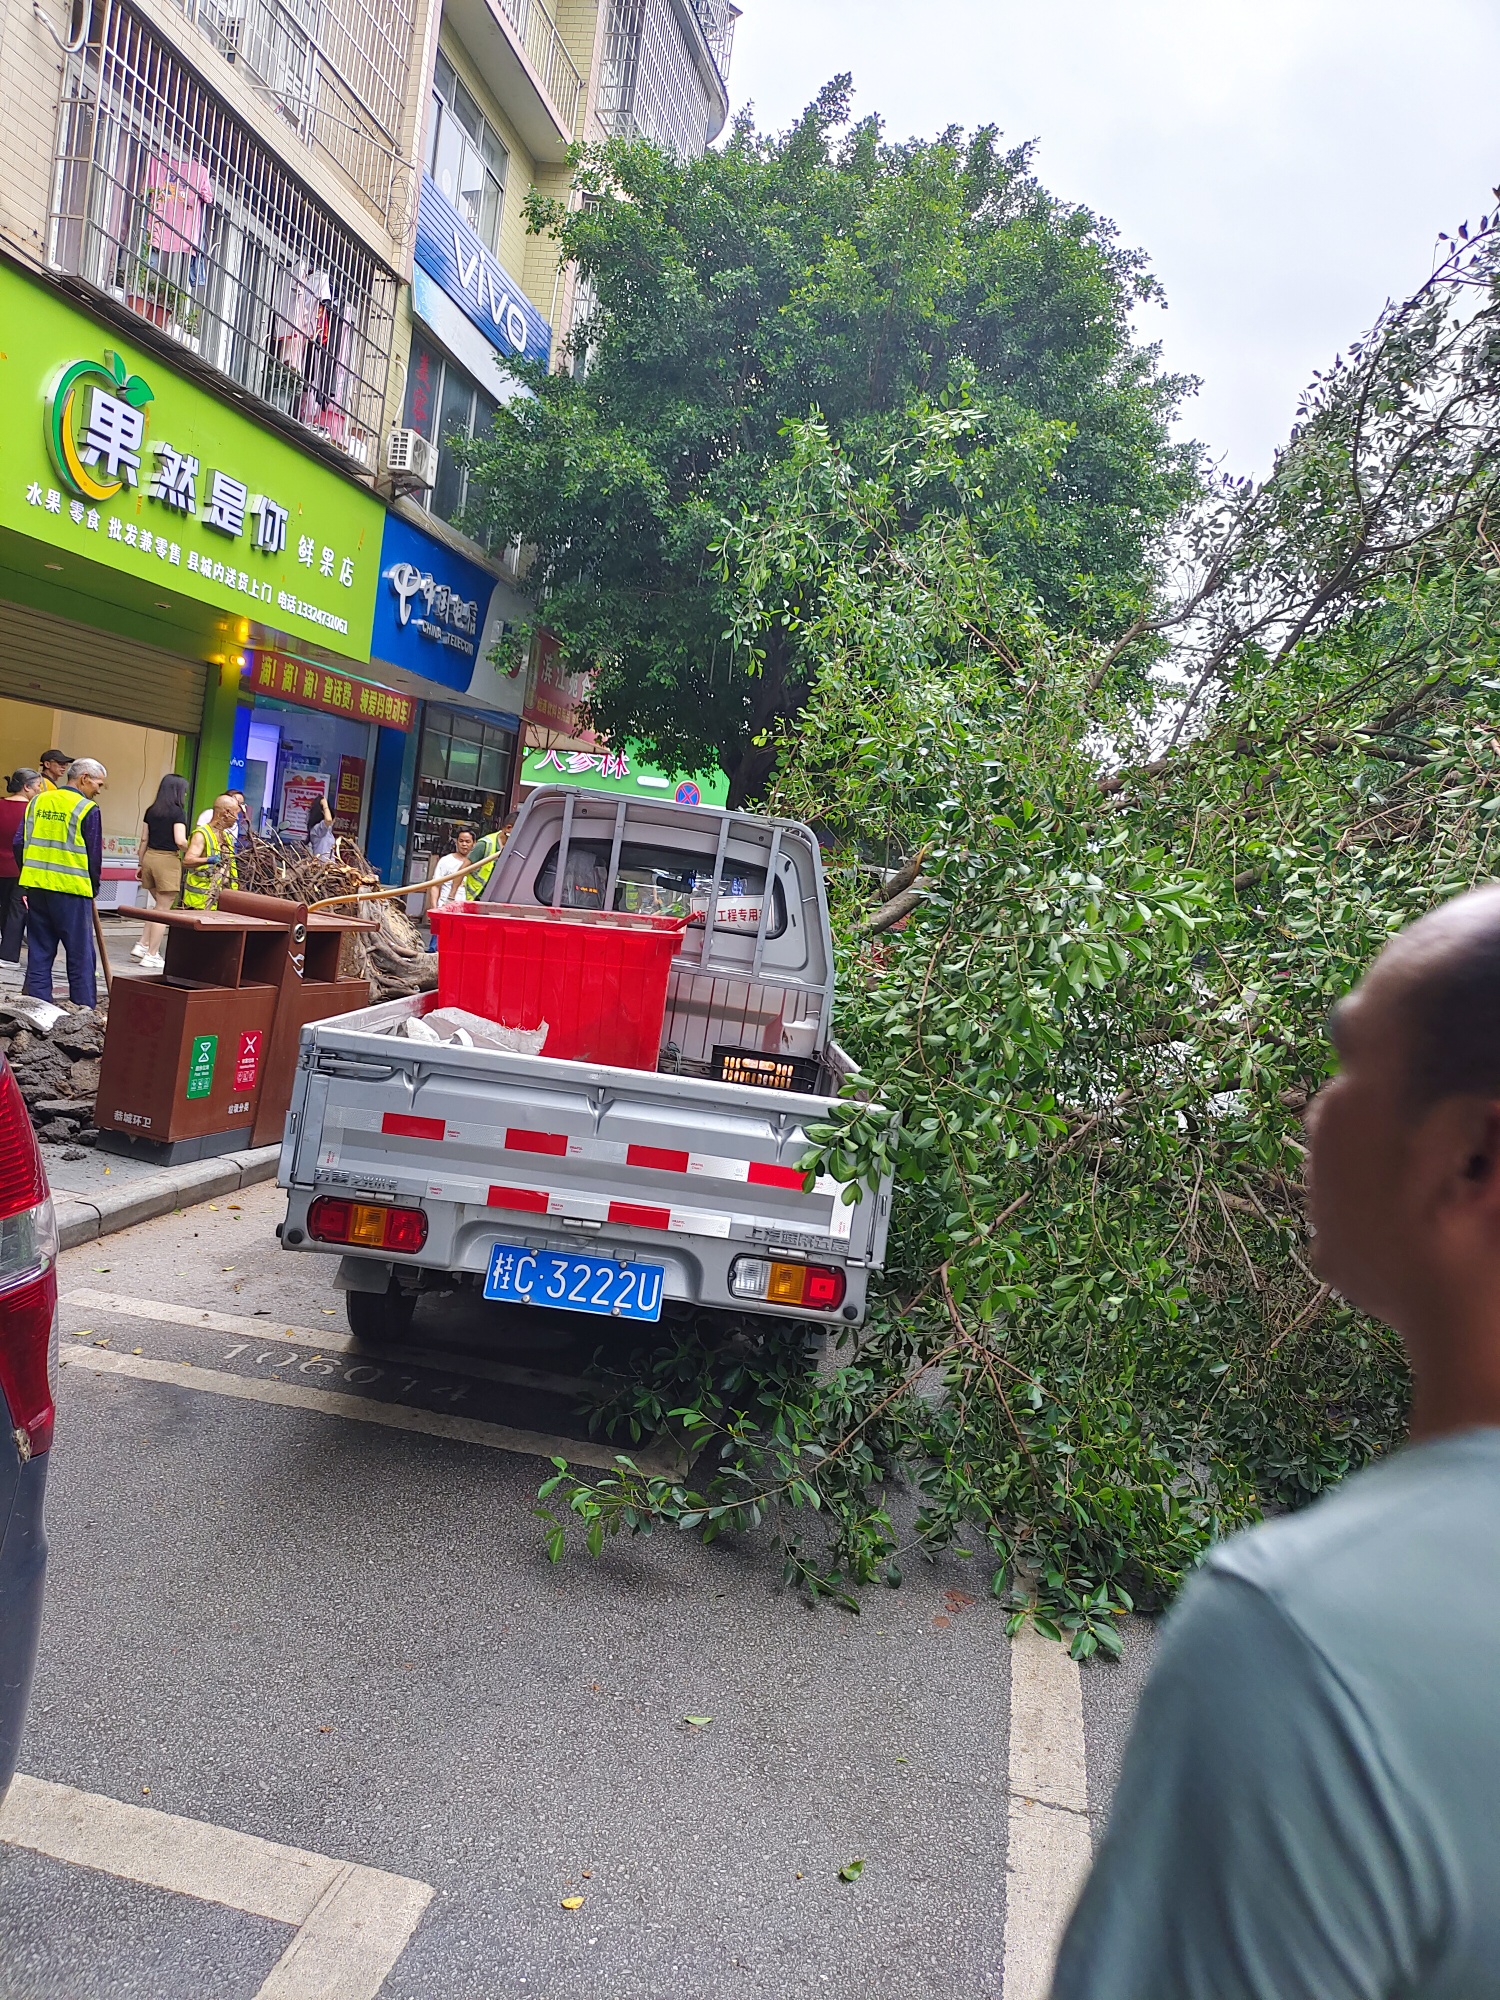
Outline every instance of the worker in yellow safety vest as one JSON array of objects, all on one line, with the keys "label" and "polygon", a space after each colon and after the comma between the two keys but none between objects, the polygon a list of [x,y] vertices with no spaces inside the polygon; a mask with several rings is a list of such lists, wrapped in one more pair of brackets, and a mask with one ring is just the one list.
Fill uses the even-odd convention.
[{"label": "worker in yellow safety vest", "polygon": [[240,810],[239,799],[226,792],[215,799],[209,818],[196,827],[183,856],[183,883],[180,906],[186,909],[206,910],[222,888],[237,889],[237,861],[232,835]]},{"label": "worker in yellow safety vest", "polygon": [[55,957],[60,944],[66,952],[69,996],[74,1003],[92,1008],[97,1002],[93,908],[102,876],[102,820],[96,797],[108,779],[105,767],[95,759],[81,758],[67,765],[61,783],[32,797],[15,836],[13,850],[19,869],[19,885],[27,900],[27,966],[24,989],[30,997],[51,1001]]},{"label": "worker in yellow safety vest", "polygon": [[508,839],[517,815],[512,811],[497,829],[478,840],[467,858],[470,863],[479,863],[463,879],[461,894],[466,901],[478,901],[491,876],[494,866]]}]

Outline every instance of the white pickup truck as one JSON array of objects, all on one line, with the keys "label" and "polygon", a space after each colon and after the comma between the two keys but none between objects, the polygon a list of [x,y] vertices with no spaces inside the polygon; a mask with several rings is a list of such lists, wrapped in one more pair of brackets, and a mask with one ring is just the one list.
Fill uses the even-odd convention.
[{"label": "white pickup truck", "polygon": [[854,1066],[830,1039],[834,961],[819,850],[807,826],[748,814],[547,787],[529,797],[480,901],[521,907],[679,915],[688,923],[671,967],[658,1067],[649,1071],[512,1051],[462,1033],[432,993],[388,1002],[305,1027],[277,1177],[289,1196],[280,1240],[287,1251],[336,1253],[352,1331],[369,1340],[405,1339],[419,1292],[474,1287],[496,1302],[648,1321],[707,1312],[851,1325],[864,1317],[869,1276],[884,1260],[891,1183],[846,1200],[844,1186],[825,1176],[804,1187],[808,1127],[828,1118]]}]

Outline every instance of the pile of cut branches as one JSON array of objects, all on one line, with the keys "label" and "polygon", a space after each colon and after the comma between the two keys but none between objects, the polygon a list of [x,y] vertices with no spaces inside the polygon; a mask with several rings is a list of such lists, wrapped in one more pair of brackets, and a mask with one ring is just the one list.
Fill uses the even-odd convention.
[{"label": "pile of cut branches", "polygon": [[369,979],[372,1001],[401,997],[432,988],[436,982],[436,962],[426,949],[424,935],[398,898],[376,901],[368,893],[380,887],[379,878],[354,840],[341,835],[326,859],[242,828],[236,852],[238,882],[242,889],[311,905],[336,898],[348,899],[343,911],[376,920],[376,932],[350,934],[341,957],[341,971],[347,976]]}]

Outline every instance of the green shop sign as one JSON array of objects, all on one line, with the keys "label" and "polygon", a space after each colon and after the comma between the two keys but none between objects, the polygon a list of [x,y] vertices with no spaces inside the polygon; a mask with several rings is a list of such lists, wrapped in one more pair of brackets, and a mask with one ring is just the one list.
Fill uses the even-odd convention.
[{"label": "green shop sign", "polygon": [[368,660],[385,511],[370,494],[109,331],[46,288],[0,265],[0,384],[5,420],[0,430],[0,526],[339,654]]},{"label": "green shop sign", "polygon": [[565,784],[596,791],[681,804],[722,806],[727,802],[728,778],[722,771],[688,776],[668,774],[643,761],[633,747],[617,752],[600,746],[591,750],[532,750],[523,757],[520,783],[529,786]]}]

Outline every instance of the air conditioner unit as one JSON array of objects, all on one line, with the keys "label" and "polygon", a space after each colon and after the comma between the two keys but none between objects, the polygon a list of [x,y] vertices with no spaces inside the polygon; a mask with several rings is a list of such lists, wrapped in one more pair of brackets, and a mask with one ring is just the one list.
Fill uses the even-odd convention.
[{"label": "air conditioner unit", "polygon": [[415,429],[399,428],[390,432],[387,439],[386,470],[390,476],[393,490],[405,492],[431,488],[435,485],[438,471],[438,447]]}]

